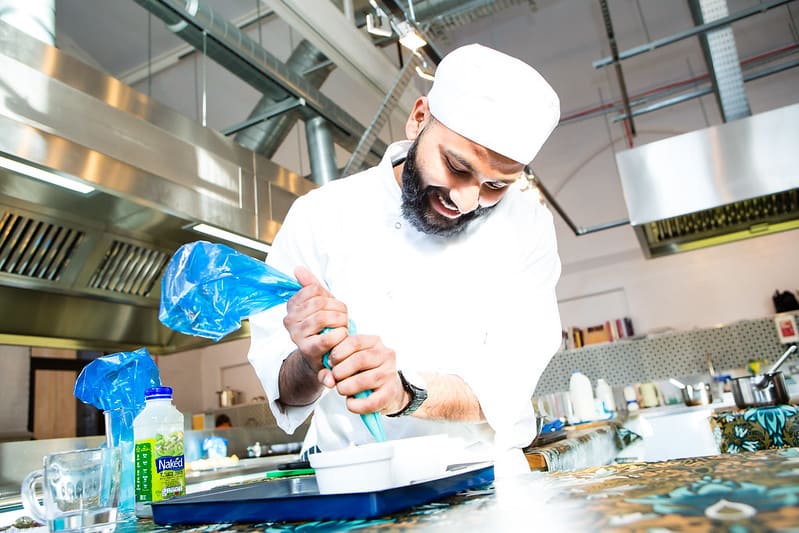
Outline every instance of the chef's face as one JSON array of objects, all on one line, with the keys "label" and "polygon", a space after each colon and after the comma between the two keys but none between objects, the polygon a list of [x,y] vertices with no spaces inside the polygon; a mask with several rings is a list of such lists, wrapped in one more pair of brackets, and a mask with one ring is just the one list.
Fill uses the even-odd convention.
[{"label": "chef's face", "polygon": [[484,215],[499,202],[510,186],[519,178],[523,165],[495,153],[459,135],[432,118],[428,112],[408,153],[402,172],[402,212],[406,219],[418,230],[428,234],[448,237],[460,233],[470,221]]}]

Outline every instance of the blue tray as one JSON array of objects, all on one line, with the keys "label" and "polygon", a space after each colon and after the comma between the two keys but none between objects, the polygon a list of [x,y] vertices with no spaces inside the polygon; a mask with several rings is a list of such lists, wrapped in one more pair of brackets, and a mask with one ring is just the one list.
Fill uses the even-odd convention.
[{"label": "blue tray", "polygon": [[452,495],[461,491],[490,484],[494,479],[494,466],[482,462],[478,465],[460,465],[451,469],[446,476],[437,479],[379,491],[347,494],[320,494],[314,476],[284,478],[218,487],[210,490],[179,497],[152,504],[154,522],[161,525],[172,524],[245,523],[281,521],[337,520],[366,519],[387,515]]}]

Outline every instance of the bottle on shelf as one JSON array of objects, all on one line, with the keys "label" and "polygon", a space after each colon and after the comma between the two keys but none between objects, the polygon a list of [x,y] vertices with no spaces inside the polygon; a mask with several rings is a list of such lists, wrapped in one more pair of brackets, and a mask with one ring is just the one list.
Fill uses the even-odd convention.
[{"label": "bottle on shelf", "polygon": [[596,397],[599,402],[601,402],[601,411],[604,418],[613,416],[616,410],[615,402],[612,390],[608,383],[602,378],[598,378],[596,386]]},{"label": "bottle on shelf", "polygon": [[592,386],[588,377],[576,370],[570,378],[570,383],[569,394],[576,420],[574,422],[582,422],[595,420],[597,417]]}]

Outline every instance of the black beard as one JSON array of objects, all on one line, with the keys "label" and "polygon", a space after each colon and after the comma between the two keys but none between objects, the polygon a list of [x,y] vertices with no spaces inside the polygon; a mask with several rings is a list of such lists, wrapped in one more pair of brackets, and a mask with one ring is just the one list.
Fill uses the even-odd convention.
[{"label": "black beard", "polygon": [[440,187],[430,186],[423,187],[421,172],[417,164],[416,155],[417,143],[421,137],[421,133],[408,150],[402,173],[402,214],[416,229],[425,234],[446,237],[452,237],[462,232],[467,226],[469,222],[489,211],[494,206],[486,207],[480,207],[455,219],[445,217],[433,209],[430,204],[429,196],[440,193],[448,198],[448,193]]}]

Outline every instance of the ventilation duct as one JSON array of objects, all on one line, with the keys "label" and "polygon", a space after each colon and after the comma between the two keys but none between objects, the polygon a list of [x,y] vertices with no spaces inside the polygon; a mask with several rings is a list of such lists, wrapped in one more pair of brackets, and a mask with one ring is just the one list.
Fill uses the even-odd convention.
[{"label": "ventilation duct", "polygon": [[[301,115],[301,110],[291,110],[243,130],[235,135],[235,140],[247,148],[267,158],[271,158],[275,153]],[[334,67],[333,63],[314,69],[318,65],[326,61],[326,57],[308,41],[303,38],[294,50],[287,61],[287,67],[300,74],[315,69],[304,78],[315,88],[320,88]],[[259,101],[248,118],[252,119],[261,115],[277,102],[282,100],[277,100],[271,95],[265,94]],[[306,109],[305,118],[310,120],[315,115]]]},{"label": "ventilation duct", "polygon": [[647,257],[654,257],[799,228],[799,138],[799,103],[789,106],[666,139],[617,153],[616,160],[631,224]]},{"label": "ventilation duct", "polygon": [[[96,189],[84,195],[31,178],[20,172],[0,168],[0,302],[0,344],[47,346],[106,351],[129,350],[144,346],[158,354],[199,346],[207,342],[178,334],[163,327],[157,320],[161,276],[166,262],[181,244],[204,238],[188,228],[195,223],[204,223],[270,243],[293,200],[313,188],[313,184],[170,109],[68,55],[0,22],[0,157],[72,176]],[[245,253],[254,252],[231,244]]]},{"label": "ventilation duct", "polygon": [[[204,50],[210,58],[254,88],[275,101],[281,101],[292,97],[303,102],[313,112],[322,116],[332,124],[336,142],[349,151],[353,151],[365,128],[339,106],[324,95],[308,81],[275,57],[233,24],[227,21],[207,5],[199,0],[134,0],[140,5],[164,21],[168,28],[199,50]],[[379,161],[387,146],[379,141],[373,148],[370,161]]]}]

